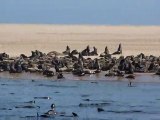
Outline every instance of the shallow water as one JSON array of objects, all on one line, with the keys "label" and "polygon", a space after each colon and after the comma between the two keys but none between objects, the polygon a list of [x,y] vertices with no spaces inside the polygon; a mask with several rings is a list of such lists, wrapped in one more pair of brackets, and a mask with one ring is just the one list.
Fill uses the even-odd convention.
[{"label": "shallow water", "polygon": [[[151,78],[155,81],[155,80],[160,81],[159,76],[151,77],[147,77],[143,76],[144,80],[140,75],[138,79],[141,79],[141,82],[133,82],[133,87],[128,87],[128,81],[115,80],[114,82],[107,80],[101,79],[94,76],[88,76],[86,80],[63,80],[59,81],[55,80],[42,80],[26,80],[2,78],[0,80],[0,120],[46,120],[50,120],[54,119],[59,120],[75,120],[75,118],[71,117],[73,111],[79,115],[79,120],[141,120],[160,120],[160,82],[145,82],[150,80],[147,79]],[[49,118],[36,118],[37,111],[41,115],[49,110],[52,103],[55,103],[57,112],[65,112],[67,117],[63,117],[57,116]],[[40,109],[36,108],[15,108],[23,106],[40,106]],[[51,99],[34,99],[34,97],[51,97]],[[97,112],[97,107],[103,108],[106,111],[102,112]],[[24,103],[31,100],[35,100],[35,104],[33,103]],[[81,102],[85,106],[78,107]],[[85,99],[90,99],[90,101],[85,101]],[[95,81],[91,81],[92,78]],[[33,116],[31,117],[25,117],[27,116]]]}]

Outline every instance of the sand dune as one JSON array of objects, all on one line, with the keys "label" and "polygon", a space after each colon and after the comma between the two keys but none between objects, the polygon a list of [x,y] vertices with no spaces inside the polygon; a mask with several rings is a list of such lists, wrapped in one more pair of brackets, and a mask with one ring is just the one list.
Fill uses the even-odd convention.
[{"label": "sand dune", "polygon": [[54,50],[61,52],[65,50],[66,45],[70,45],[71,49],[76,49],[80,50],[85,49],[86,45],[90,45],[90,47],[96,46],[98,49],[99,54],[104,51],[105,46],[109,46],[108,47],[111,53],[117,49],[119,43],[122,43],[123,51],[123,55],[131,55],[131,54],[135,55],[142,52],[148,55],[151,54],[159,56],[160,54],[160,26],[101,26],[79,25],[32,25],[28,24],[24,25],[8,24],[0,24],[0,52],[7,52],[9,55],[14,56],[18,55],[22,53],[29,55],[31,50],[39,50],[47,53]]}]

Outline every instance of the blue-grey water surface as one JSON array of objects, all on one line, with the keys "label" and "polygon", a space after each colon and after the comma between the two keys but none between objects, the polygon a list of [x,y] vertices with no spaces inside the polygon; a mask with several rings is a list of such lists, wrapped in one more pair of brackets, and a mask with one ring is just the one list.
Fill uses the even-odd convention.
[{"label": "blue-grey water surface", "polygon": [[[109,78],[102,77],[98,78],[94,76],[94,80],[89,80],[89,78],[93,79],[93,76],[89,76],[85,78],[87,80],[75,80],[71,77],[69,78],[74,80],[63,80],[45,79],[37,80],[28,79],[2,78],[0,80],[0,120],[56,120],[76,120],[72,117],[64,117],[56,116],[53,118],[36,118],[37,111],[41,115],[49,110],[52,103],[55,103],[57,112],[65,112],[67,116],[71,116],[73,112],[77,113],[79,117],[76,119],[81,120],[160,120],[160,80],[159,76],[151,77],[147,77],[137,82],[133,82],[133,87],[128,87],[128,81],[122,80],[109,80]],[[97,103],[108,103],[98,107],[104,108],[105,112],[97,112],[97,106],[78,107],[80,103],[88,104]],[[36,108],[16,108],[17,106],[21,106],[23,105],[40,106],[40,109]],[[51,97],[51,99],[34,99],[34,97],[44,97],[46,96]],[[31,100],[35,100],[35,104],[29,103],[24,103]],[[152,79],[153,77],[153,82],[148,82],[148,79]],[[84,101],[84,99],[90,99],[90,101]],[[142,79],[142,76],[141,76],[136,79]],[[26,116],[33,116],[27,118]]]},{"label": "blue-grey water surface", "polygon": [[160,25],[160,1],[158,0],[0,0],[0,23],[22,23],[45,24],[83,24],[114,25]]}]

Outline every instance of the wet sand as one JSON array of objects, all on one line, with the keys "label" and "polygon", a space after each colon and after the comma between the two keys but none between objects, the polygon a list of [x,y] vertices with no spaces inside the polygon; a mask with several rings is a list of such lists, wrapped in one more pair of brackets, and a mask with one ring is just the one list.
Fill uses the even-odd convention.
[{"label": "wet sand", "polygon": [[152,54],[153,55],[159,56],[160,48],[160,26],[102,26],[80,25],[32,25],[28,24],[26,25],[20,24],[22,25],[10,24],[0,24],[0,51],[8,53],[11,56],[16,56],[22,53],[29,55],[31,50],[39,50],[43,52],[47,53],[51,51],[56,51],[61,52],[65,50],[66,45],[69,45],[73,49],[77,49],[80,51],[84,49],[88,44],[91,47],[96,46],[98,49],[99,54],[104,51],[105,46],[109,46],[108,47],[111,53],[117,49],[119,43],[122,43],[123,51],[123,55],[136,55],[142,52],[148,55]]},{"label": "wet sand", "polygon": [[78,80],[83,81],[89,81],[93,82],[104,81],[117,82],[115,81],[123,82],[127,82],[131,80],[133,82],[138,83],[136,82],[141,83],[160,83],[160,78],[159,76],[154,74],[155,73],[135,73],[134,76],[135,74],[135,79],[128,79],[124,77],[126,76],[122,77],[115,76],[111,77],[105,77],[105,73],[107,72],[103,71],[100,73],[96,74],[86,75],[81,77],[74,75],[70,73],[64,73],[64,77],[66,78],[61,79],[57,79],[57,76],[50,77],[46,77],[44,76],[40,73],[28,73],[30,72],[24,73],[26,72],[22,73],[11,73],[13,74],[6,72],[4,72],[0,73],[0,80],[4,79],[17,80],[43,80],[60,81],[73,81],[71,80],[80,81]]}]

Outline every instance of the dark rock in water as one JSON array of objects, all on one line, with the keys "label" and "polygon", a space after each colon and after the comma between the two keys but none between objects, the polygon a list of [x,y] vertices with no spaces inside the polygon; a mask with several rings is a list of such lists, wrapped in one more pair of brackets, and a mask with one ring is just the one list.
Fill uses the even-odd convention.
[{"label": "dark rock in water", "polygon": [[16,93],[11,93],[9,94],[14,95]]},{"label": "dark rock in water", "polygon": [[106,111],[102,108],[97,108],[98,113],[99,112],[101,112]]},{"label": "dark rock in water", "polygon": [[34,97],[34,99],[51,99],[51,97]]}]

